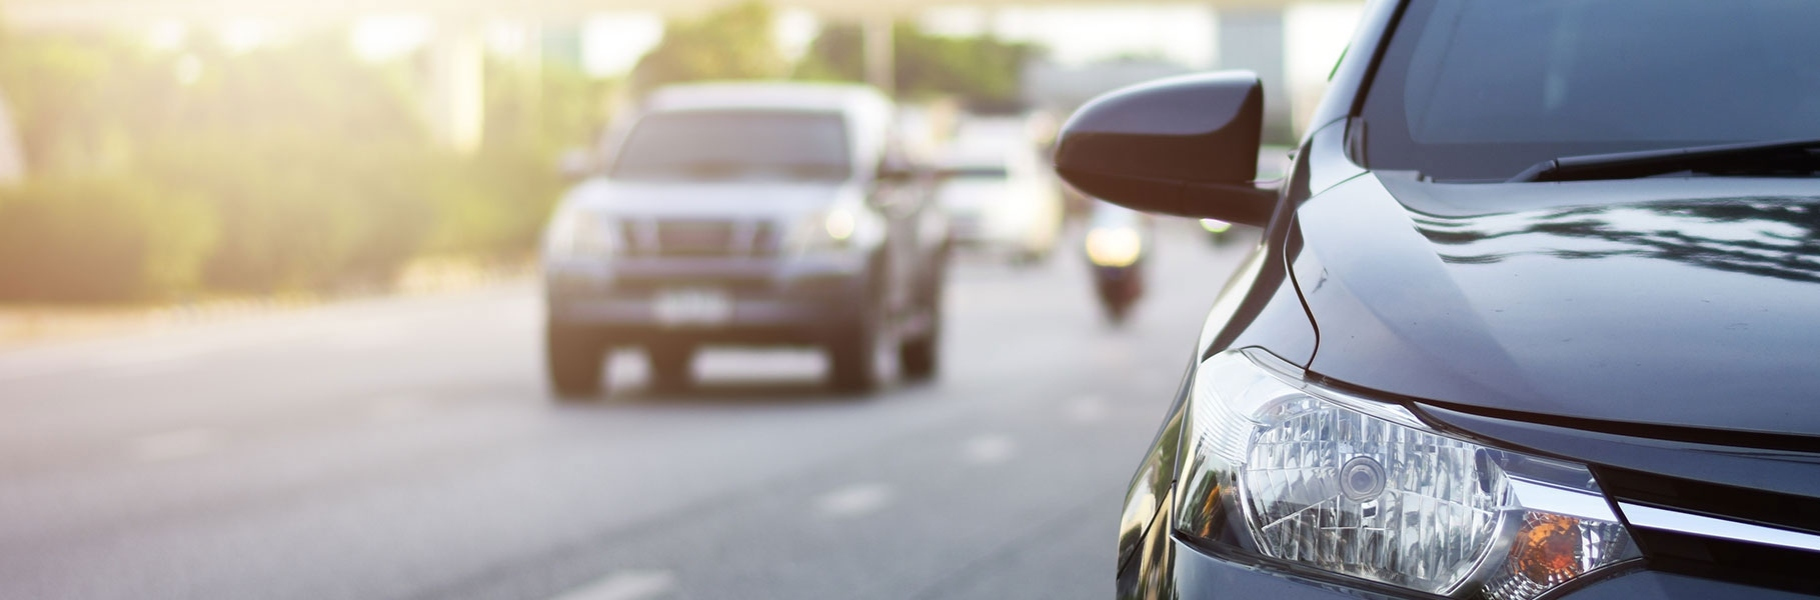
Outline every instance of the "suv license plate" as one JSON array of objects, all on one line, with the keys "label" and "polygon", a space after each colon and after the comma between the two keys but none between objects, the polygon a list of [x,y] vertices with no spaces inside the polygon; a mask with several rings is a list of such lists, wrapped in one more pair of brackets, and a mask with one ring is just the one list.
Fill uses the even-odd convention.
[{"label": "suv license plate", "polygon": [[723,324],[731,320],[734,305],[726,292],[716,289],[692,288],[662,291],[657,295],[654,305],[655,316],[659,323],[668,326],[694,326]]}]

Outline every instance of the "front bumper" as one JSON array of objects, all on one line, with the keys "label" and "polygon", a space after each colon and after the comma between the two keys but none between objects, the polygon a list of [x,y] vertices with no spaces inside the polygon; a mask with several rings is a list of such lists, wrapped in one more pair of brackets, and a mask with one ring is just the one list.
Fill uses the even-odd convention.
[{"label": "front bumper", "polygon": [[[676,341],[709,344],[777,345],[813,345],[823,343],[865,314],[870,299],[867,260],[858,255],[787,259],[745,258],[674,258],[552,263],[545,266],[548,313],[553,325],[594,330],[613,344],[636,345],[660,341]],[[713,290],[725,296],[730,304],[727,317],[712,323],[675,324],[662,319],[657,304],[662,293],[682,289]]]},{"label": "front bumper", "polygon": [[[1208,553],[1173,538],[1173,567],[1170,579],[1175,594],[1171,596],[1186,600],[1267,598],[1273,600],[1341,600],[1436,597],[1410,593],[1406,595],[1381,589],[1355,588],[1321,579],[1234,562]],[[1610,575],[1560,590],[1546,598],[1581,600],[1626,600],[1637,599],[1704,600],[1710,598],[1780,600],[1813,597],[1794,593],[1636,568],[1626,571],[1621,568]]]}]

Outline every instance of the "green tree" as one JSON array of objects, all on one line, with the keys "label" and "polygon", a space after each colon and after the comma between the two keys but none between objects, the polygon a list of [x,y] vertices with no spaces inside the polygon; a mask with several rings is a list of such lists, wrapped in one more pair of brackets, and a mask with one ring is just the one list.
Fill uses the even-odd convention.
[{"label": "green tree", "polygon": [[[904,97],[956,96],[975,108],[999,109],[1018,105],[1024,65],[1038,50],[1029,44],[1007,43],[990,36],[959,38],[932,35],[911,24],[898,23],[894,29],[895,85]],[[825,28],[796,69],[795,76],[802,79],[858,82],[864,79],[864,43],[860,27],[852,25],[832,25]]]},{"label": "green tree", "polygon": [[258,293],[388,286],[407,262],[426,253],[521,260],[532,252],[543,219],[564,184],[554,165],[559,150],[584,142],[604,119],[606,84],[558,67],[539,73],[508,63],[489,64],[489,142],[476,156],[461,156],[439,148],[428,134],[417,102],[422,76],[411,59],[377,66],[354,58],[342,33],[330,31],[243,53],[228,52],[202,38],[181,49],[152,51],[123,36],[12,33],[0,38],[0,88],[7,92],[28,145],[29,184],[0,191],[0,299],[45,301],[163,299],[195,292]]},{"label": "green tree", "polygon": [[680,20],[667,23],[663,40],[635,66],[632,77],[633,91],[641,94],[666,84],[705,80],[752,79],[780,78],[788,74],[788,67],[778,48],[773,31],[775,21],[773,10],[759,2],[748,2],[724,9],[697,20]]}]

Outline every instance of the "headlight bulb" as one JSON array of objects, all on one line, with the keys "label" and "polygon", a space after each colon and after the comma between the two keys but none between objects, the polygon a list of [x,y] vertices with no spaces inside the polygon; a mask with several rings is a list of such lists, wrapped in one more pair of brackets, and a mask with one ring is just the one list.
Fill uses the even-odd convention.
[{"label": "headlight bulb", "polygon": [[1351,501],[1362,503],[1373,501],[1383,493],[1386,484],[1383,466],[1374,458],[1367,456],[1358,456],[1348,460],[1341,469],[1339,479],[1342,494]]},{"label": "headlight bulb", "polygon": [[1141,258],[1143,242],[1141,234],[1133,227],[1106,227],[1090,230],[1086,237],[1086,250],[1089,260],[1095,265],[1105,267],[1127,267],[1133,265]]}]

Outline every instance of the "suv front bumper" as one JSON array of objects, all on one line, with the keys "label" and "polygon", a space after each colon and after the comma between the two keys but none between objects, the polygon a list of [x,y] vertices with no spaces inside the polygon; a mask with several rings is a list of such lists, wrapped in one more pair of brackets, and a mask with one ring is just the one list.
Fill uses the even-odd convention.
[{"label": "suv front bumper", "polygon": [[[549,316],[553,325],[596,331],[614,345],[639,345],[657,342],[752,345],[819,345],[866,316],[871,300],[868,263],[857,255],[790,259],[714,258],[625,259],[606,262],[547,263],[545,275]],[[711,290],[728,301],[726,317],[707,323],[675,323],[664,320],[658,304],[664,294],[677,290]]]}]

